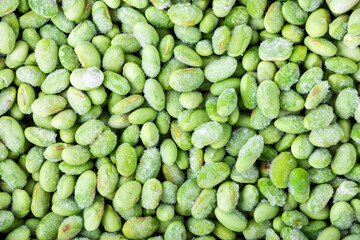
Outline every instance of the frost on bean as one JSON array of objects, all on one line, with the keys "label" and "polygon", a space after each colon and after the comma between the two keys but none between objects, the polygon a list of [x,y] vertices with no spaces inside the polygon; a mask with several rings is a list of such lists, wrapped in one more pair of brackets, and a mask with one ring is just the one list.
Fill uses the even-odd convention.
[{"label": "frost on bean", "polygon": [[207,145],[209,145],[217,141],[223,136],[224,132],[223,133],[223,128],[219,123],[215,122],[207,122],[209,123],[204,123],[196,128],[193,133],[191,141],[195,147],[201,148]]},{"label": "frost on bean", "polygon": [[0,52],[4,54],[8,54],[14,49],[15,45],[15,34],[11,27],[6,23],[1,23],[0,25],[0,29],[3,34],[1,34],[0,39]]},{"label": "frost on bean", "polygon": [[259,56],[261,60],[268,61],[280,61],[287,60],[291,55],[293,49],[292,42],[284,38],[272,38],[274,39],[270,39],[266,40],[260,44],[259,52]]},{"label": "frost on bean", "polygon": [[104,77],[104,76],[101,70],[96,67],[89,67],[91,68],[82,69],[78,69],[74,70],[70,76],[70,81],[72,85],[78,89],[83,90],[89,90],[94,89],[98,87],[103,83]]},{"label": "frost on bean", "polygon": [[[204,70],[205,78],[212,82],[217,82],[223,80],[224,80],[232,75],[235,71],[238,63],[237,63],[236,59],[229,56],[223,56],[212,61],[207,65],[206,66]],[[225,69],[221,66],[227,66]]]},{"label": "frost on bean", "polygon": [[58,7],[55,0],[48,0],[44,1],[34,0],[30,0],[29,3],[30,8],[35,12],[40,15],[44,17],[54,17],[57,13],[58,11]]},{"label": "frost on bean", "polygon": [[236,165],[236,168],[239,173],[249,170],[250,168],[260,156],[264,146],[264,141],[262,136],[257,135],[257,136],[250,137],[240,150]]},{"label": "frost on bean", "polygon": [[195,24],[199,23],[202,18],[203,14],[199,8],[192,4],[188,3],[180,3],[170,7],[168,14],[172,22],[179,25],[190,26],[197,25]]}]

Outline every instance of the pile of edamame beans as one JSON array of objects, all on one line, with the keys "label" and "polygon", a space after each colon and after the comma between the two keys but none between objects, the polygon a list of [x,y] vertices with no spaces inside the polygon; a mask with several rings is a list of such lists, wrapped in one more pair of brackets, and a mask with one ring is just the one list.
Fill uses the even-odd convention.
[{"label": "pile of edamame beans", "polygon": [[360,240],[360,106],[359,102],[360,64],[360,0],[81,0],[0,0],[0,238],[7,240],[50,239],[105,240],[144,239],[153,240],[259,240]]}]

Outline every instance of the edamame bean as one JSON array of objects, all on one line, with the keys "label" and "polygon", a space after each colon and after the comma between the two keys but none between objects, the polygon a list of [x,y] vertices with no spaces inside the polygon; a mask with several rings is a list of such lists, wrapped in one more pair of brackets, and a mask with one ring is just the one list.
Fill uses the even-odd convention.
[{"label": "edamame bean", "polygon": [[213,163],[209,163],[203,166],[200,170],[196,178],[199,186],[205,188],[210,188],[218,184],[229,176],[230,172],[230,169],[227,164],[221,162],[215,163],[217,162]]},{"label": "edamame bean", "polygon": [[270,39],[266,40],[260,44],[259,52],[259,56],[261,60],[266,61],[281,61],[286,60],[291,56],[292,48],[293,50],[292,44],[290,41],[283,38],[272,38],[274,39]]},{"label": "edamame bean", "polygon": [[273,184],[269,178],[260,178],[258,182],[259,191],[267,198],[272,205],[276,205],[281,207],[281,206],[285,205],[286,199],[286,194],[283,190],[278,188]]},{"label": "edamame bean", "polygon": [[329,201],[333,194],[333,190],[330,184],[322,184],[317,186],[311,191],[310,197],[306,204],[309,209],[310,213],[316,214],[326,207],[327,202]]},{"label": "edamame bean", "polygon": [[349,172],[355,165],[356,159],[355,160],[356,152],[355,148],[353,145],[349,143],[345,143],[338,148],[334,157],[334,158],[331,163],[331,167],[332,171],[336,174],[345,174]]},{"label": "edamame bean", "polygon": [[334,204],[331,208],[330,213],[330,220],[332,224],[336,227],[340,229],[345,229],[350,227],[354,219],[354,211],[350,204],[345,202],[339,202]]},{"label": "edamame bean", "polygon": [[203,16],[203,14],[201,10],[196,6],[191,4],[185,3],[180,3],[170,7],[168,14],[170,19],[174,24],[187,26],[191,26],[195,25],[200,22]]},{"label": "edamame bean", "polygon": [[286,188],[288,184],[290,176],[292,170],[296,168],[297,162],[296,164],[296,160],[292,154],[288,152],[283,152],[276,156],[275,158],[272,162],[270,168],[270,180],[271,178],[273,184],[278,188]]},{"label": "edamame bean", "polygon": [[[262,136],[257,135],[248,139],[247,141],[242,147],[239,152],[238,158],[236,164],[236,168],[239,173],[249,170],[252,165],[253,165],[260,155],[263,150],[264,145],[264,141]],[[257,146],[254,149],[253,146]]]},{"label": "edamame bean", "polygon": [[38,226],[36,230],[36,236],[40,239],[47,239],[56,237],[57,235],[58,228],[59,228],[64,218],[52,212],[50,212],[41,219]]},{"label": "edamame bean", "polygon": [[280,107],[279,96],[279,89],[276,83],[275,82],[270,80],[265,80],[267,81],[264,81],[260,84],[256,93],[256,98],[258,106],[260,110],[264,116],[271,119],[276,118],[279,114]]},{"label": "edamame bean", "polygon": [[[233,58],[229,56],[223,56],[212,61],[208,64],[206,66],[204,70],[204,72],[205,78],[211,82],[217,82],[225,79],[229,77],[235,72],[237,65],[237,61]],[[225,65],[228,67],[223,71],[219,71],[221,70],[223,65]]]},{"label": "edamame bean", "polygon": [[84,208],[90,206],[93,202],[95,197],[96,181],[96,175],[93,171],[89,170],[82,173],[77,180],[75,187],[75,193],[74,191],[75,200],[79,207]]},{"label": "edamame bean", "polygon": [[236,210],[235,210],[231,213],[226,213],[221,210],[217,207],[215,210],[215,215],[216,217],[219,221],[221,223],[227,228],[233,231],[237,232],[241,232],[246,229],[247,222],[246,218],[244,216],[240,211]]},{"label": "edamame bean", "polygon": [[59,227],[58,231],[58,235],[57,235],[59,239],[66,239],[75,237],[81,230],[83,226],[83,220],[81,217],[77,216],[72,216],[65,218]]}]

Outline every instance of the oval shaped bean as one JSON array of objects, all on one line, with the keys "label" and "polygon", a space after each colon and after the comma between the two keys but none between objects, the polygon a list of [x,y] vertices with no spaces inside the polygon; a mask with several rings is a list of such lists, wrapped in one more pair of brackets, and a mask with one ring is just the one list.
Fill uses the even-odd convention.
[{"label": "oval shaped bean", "polygon": [[279,96],[279,90],[277,84],[273,81],[267,80],[262,82],[259,86],[256,94],[257,104],[260,110],[263,114],[265,116],[271,119],[276,118],[279,114],[280,107]]},{"label": "oval shaped bean", "polygon": [[195,129],[193,134],[191,138],[191,141],[194,146],[198,148],[201,148],[207,145],[209,145],[219,140],[223,137],[224,131],[222,125],[216,122],[211,122],[203,123]]},{"label": "oval shaped bean", "polygon": [[196,6],[192,4],[188,3],[180,3],[173,6],[168,10],[168,14],[170,19],[174,24],[186,26],[192,26],[198,24],[201,20],[203,16],[203,14],[201,10]]},{"label": "oval shaped bean", "polygon": [[204,72],[199,68],[188,68],[184,69],[180,69],[175,71],[170,75],[169,84],[173,89],[179,92],[190,92],[199,88],[202,83],[203,83],[204,79]]},{"label": "oval shaped bean", "polygon": [[[237,66],[237,62],[235,58],[228,56],[224,56],[217,58],[206,65],[204,72],[205,78],[211,82],[216,82],[221,81],[231,76],[235,71]],[[223,66],[227,66],[227,68],[223,70]]]},{"label": "oval shaped bean", "polygon": [[272,182],[269,178],[262,178],[258,180],[258,184],[259,190],[272,205],[280,206],[281,207],[285,205],[286,201],[287,194],[281,189],[277,188]]},{"label": "oval shaped bean", "polygon": [[158,223],[156,219],[152,217],[136,217],[130,219],[124,223],[122,230],[125,236],[131,239],[139,239],[146,238],[150,236],[155,232],[158,227]]},{"label": "oval shaped bean", "polygon": [[338,148],[334,157],[334,158],[331,163],[331,168],[334,173],[339,175],[343,175],[347,173],[355,166],[356,158],[356,152],[355,148],[352,144],[348,143],[345,143]]},{"label": "oval shaped bean", "polygon": [[231,213],[226,213],[221,210],[217,207],[215,210],[215,215],[216,217],[219,221],[221,223],[226,227],[231,230],[237,232],[241,232],[246,229],[247,221],[245,217],[240,211],[236,210],[235,210]]},{"label": "oval shaped bean", "polygon": [[264,141],[262,136],[257,135],[248,139],[247,141],[242,147],[239,152],[238,158],[236,164],[236,168],[239,173],[244,172],[250,169],[250,168],[260,156],[264,146]]},{"label": "oval shaped bean", "polygon": [[15,34],[13,30],[7,23],[1,22],[0,25],[0,29],[3,34],[2,34],[0,39],[1,41],[0,48],[0,52],[4,54],[8,54],[11,53],[15,46],[16,38]]},{"label": "oval shaped bean", "polygon": [[292,170],[296,168],[297,164],[296,160],[293,155],[289,152],[283,152],[276,156],[275,158],[272,162],[270,168],[270,173],[269,175],[272,182],[277,188],[286,188],[288,184],[290,176]]},{"label": "oval shaped bean", "polygon": [[96,175],[93,171],[89,170],[82,173],[77,180],[75,187],[75,193],[74,191],[75,200],[79,207],[84,208],[90,206],[93,202],[95,197],[96,189],[96,184],[97,178],[96,180]]},{"label": "oval shaped bean", "polygon": [[196,178],[198,185],[203,188],[211,188],[226,179],[230,174],[230,169],[228,165],[224,163],[220,162],[217,162],[213,163],[209,163],[204,165],[200,170]]},{"label": "oval shaped bean", "polygon": [[280,61],[287,60],[291,55],[293,49],[292,42],[284,38],[275,38],[271,39],[268,39],[264,41],[260,44],[259,51],[259,56],[261,60],[268,61]]}]

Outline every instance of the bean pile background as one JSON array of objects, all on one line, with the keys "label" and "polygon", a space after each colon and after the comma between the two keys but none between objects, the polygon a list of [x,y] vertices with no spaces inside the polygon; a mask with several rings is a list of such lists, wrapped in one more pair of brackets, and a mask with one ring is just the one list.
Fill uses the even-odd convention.
[{"label": "bean pile background", "polygon": [[272,240],[283,239],[360,240],[360,163],[360,110],[359,97],[360,67],[360,0],[192,0],[58,0],[0,0],[0,238],[7,240],[47,239],[110,240],[138,239],[165,240],[261,239]]}]

